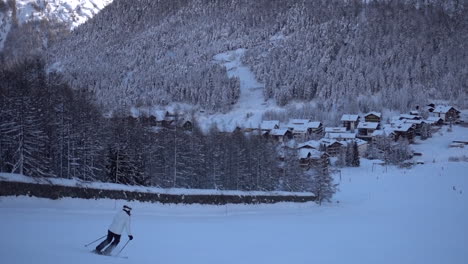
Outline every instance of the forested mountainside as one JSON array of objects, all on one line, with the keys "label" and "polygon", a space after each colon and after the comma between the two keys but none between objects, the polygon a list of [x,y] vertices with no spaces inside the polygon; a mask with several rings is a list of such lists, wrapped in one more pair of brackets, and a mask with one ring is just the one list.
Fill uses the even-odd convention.
[{"label": "forested mountainside", "polygon": [[0,51],[3,51],[3,57],[7,61],[21,60],[30,55],[42,53],[55,40],[81,24],[96,14],[103,8],[113,0],[0,0]]},{"label": "forested mountainside", "polygon": [[235,103],[239,95],[239,80],[227,77],[226,69],[213,60],[214,55],[230,50],[241,48],[247,49],[243,62],[251,67],[260,81],[265,83],[265,99],[274,98],[280,106],[297,99],[324,101],[326,106],[342,107],[348,104],[368,104],[369,96],[374,95],[372,104],[390,108],[404,110],[427,98],[441,98],[466,103],[468,84],[468,48],[468,29],[467,0],[443,0],[377,0],[373,1],[313,0],[283,1],[277,0],[115,0],[97,15],[49,50],[49,68],[61,71],[72,87],[90,89],[104,106],[111,109],[120,106],[165,104],[176,101],[200,105],[206,109],[225,110]]}]

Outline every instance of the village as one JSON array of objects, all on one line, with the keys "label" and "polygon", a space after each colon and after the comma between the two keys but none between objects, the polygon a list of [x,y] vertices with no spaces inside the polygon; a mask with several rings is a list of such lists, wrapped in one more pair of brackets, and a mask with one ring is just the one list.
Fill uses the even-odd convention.
[{"label": "village", "polygon": [[[327,127],[320,121],[305,119],[289,119],[288,123],[283,123],[278,120],[263,120],[258,127],[238,126],[232,131],[221,131],[225,133],[241,132],[247,135],[260,135],[278,145],[278,151],[283,160],[284,149],[296,150],[300,166],[304,169],[329,170],[330,160],[337,159],[350,148],[355,147],[357,157],[366,157],[370,147],[376,148],[379,152],[380,141],[389,140],[395,144],[399,142],[414,143],[416,137],[420,137],[423,141],[439,130],[442,126],[462,123],[459,110],[452,106],[444,105],[437,105],[432,103],[422,107],[418,107],[406,114],[384,118],[380,112],[369,112],[363,115],[353,114],[343,114],[341,118],[341,126]],[[179,113],[159,110],[154,112],[150,115],[140,116],[139,118],[144,125],[158,129],[181,129],[187,131],[192,131],[194,125],[192,117]],[[417,156],[422,153],[412,153]]]}]

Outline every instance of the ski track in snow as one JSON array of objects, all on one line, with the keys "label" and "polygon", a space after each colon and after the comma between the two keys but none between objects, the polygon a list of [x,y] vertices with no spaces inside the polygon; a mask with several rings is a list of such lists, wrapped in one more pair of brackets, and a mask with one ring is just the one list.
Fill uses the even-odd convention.
[{"label": "ski track in snow", "polygon": [[[242,64],[241,59],[246,50],[244,48],[226,52],[217,55],[213,57],[214,62],[226,66],[228,77],[238,77],[240,81],[240,95],[236,104],[232,106],[232,109],[225,113],[220,113],[200,112],[195,114],[198,123],[203,131],[208,131],[214,123],[216,124],[219,130],[230,132],[234,130],[236,126],[243,127],[258,127],[261,121],[263,113],[268,110],[282,110],[276,104],[275,99],[264,100],[263,89],[264,91],[264,84],[259,82],[248,66]],[[161,106],[156,106],[150,108],[144,107],[137,108],[133,107],[129,111],[136,117],[143,113],[153,113],[161,109]],[[189,113],[195,106],[181,103],[173,103],[163,109],[176,111],[181,109]]]},{"label": "ski track in snow", "polygon": [[209,127],[215,122],[220,130],[231,131],[237,126],[243,127],[245,126],[256,127],[260,124],[262,115],[267,109],[276,109],[277,107],[274,100],[265,101],[263,93],[264,88],[264,84],[258,82],[255,76],[251,71],[248,66],[242,64],[241,59],[246,50],[244,49],[237,49],[237,50],[225,52],[214,56],[215,61],[225,66],[228,72],[228,77],[238,77],[240,81],[240,96],[238,101],[228,113],[220,113],[209,115],[199,115],[199,121],[205,130],[209,129]]},{"label": "ski track in snow", "polygon": [[[433,264],[447,263],[454,264],[468,264],[468,162],[448,162],[449,157],[468,156],[468,148],[448,148],[452,140],[468,140],[468,128],[454,126],[453,132],[447,132],[445,128],[426,141],[419,141],[411,147],[424,154],[421,158],[425,163],[406,170],[392,166],[385,167],[374,165],[374,161],[363,159],[359,168],[345,168],[335,178],[341,186],[332,203],[326,203],[320,207],[314,203],[210,206],[206,205],[166,205],[123,201],[70,199],[51,200],[26,197],[0,197],[0,254],[2,263],[69,264],[101,264],[105,263],[148,264],[160,263],[183,264],[191,263],[210,264],[254,264],[261,263],[274,264],[347,263],[370,264],[412,264],[416,263]],[[129,259],[108,258],[88,253],[96,243],[88,249],[83,245],[105,234],[114,214],[124,203],[133,206],[132,229],[135,239],[129,243],[121,254]],[[125,232],[117,251],[128,241]]]}]

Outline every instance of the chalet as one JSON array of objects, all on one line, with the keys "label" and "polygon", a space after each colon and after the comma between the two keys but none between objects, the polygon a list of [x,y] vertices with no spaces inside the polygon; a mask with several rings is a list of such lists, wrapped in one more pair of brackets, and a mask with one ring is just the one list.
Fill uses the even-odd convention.
[{"label": "chalet", "polygon": [[292,132],[286,128],[281,128],[279,129],[273,129],[269,132],[269,136],[275,140],[279,142],[284,142],[290,139],[292,139]]},{"label": "chalet", "polygon": [[439,117],[445,122],[451,122],[458,121],[460,118],[460,114],[461,112],[453,107],[450,106],[436,105],[432,112],[432,116]]},{"label": "chalet", "polygon": [[428,117],[425,121],[427,123],[433,126],[442,126],[444,122],[442,118],[433,116]]},{"label": "chalet", "polygon": [[372,133],[380,127],[380,124],[376,122],[369,122],[365,121],[367,122],[360,122],[358,125],[358,132],[357,137],[362,139],[369,140],[372,138]]},{"label": "chalet", "polygon": [[150,127],[157,126],[157,120],[155,116],[151,115],[143,115],[138,118],[143,126],[148,126]]},{"label": "chalet", "polygon": [[344,142],[344,146],[347,146],[349,144],[353,144],[354,142],[356,143],[358,147],[358,151],[360,156],[364,156],[366,154],[368,146],[368,142],[364,140],[358,139],[353,140]]},{"label": "chalet", "polygon": [[244,132],[250,132],[261,131],[260,126],[256,126],[252,124],[250,124],[244,127]]},{"label": "chalet", "polygon": [[401,138],[406,138],[411,144],[414,140],[415,132],[415,125],[413,124],[407,123],[403,123],[394,127],[395,139],[395,140],[399,140]]},{"label": "chalet", "polygon": [[288,128],[291,129],[292,127],[292,133],[294,137],[295,138],[299,139],[303,139],[310,135],[310,131],[306,125],[295,125],[289,126],[288,124]]},{"label": "chalet", "polygon": [[328,155],[332,156],[336,156],[340,153],[342,146],[343,148],[343,143],[333,140],[324,138],[320,140],[320,144],[325,146],[325,150]]},{"label": "chalet", "polygon": [[322,134],[323,128],[323,126],[321,122],[310,122],[309,120],[305,119],[293,119],[288,123],[287,128],[291,130],[295,138],[306,138],[313,134]]},{"label": "chalet", "polygon": [[299,153],[298,153],[300,161],[300,166],[308,170],[308,169],[312,168],[318,170],[328,170],[329,156],[326,152],[322,152],[314,149],[299,149]]},{"label": "chalet", "polygon": [[190,120],[180,120],[178,124],[178,126],[182,128],[184,130],[188,131],[192,131],[193,129],[193,122]]},{"label": "chalet", "polygon": [[317,140],[311,140],[306,142],[305,142],[297,145],[297,149],[304,149],[302,148],[308,149],[312,149],[321,150],[321,142]]},{"label": "chalet", "polygon": [[165,122],[166,115],[166,111],[160,110],[156,110],[158,111],[153,111],[152,115],[155,117],[156,121],[156,126],[163,126],[164,120]]},{"label": "chalet", "polygon": [[421,135],[421,130],[424,124],[426,124],[427,123],[423,120],[405,120],[405,123],[412,124],[414,125],[415,134],[417,135]]},{"label": "chalet", "polygon": [[417,115],[406,114],[402,114],[398,116],[398,119],[401,120],[419,120],[424,119],[421,116]]},{"label": "chalet", "polygon": [[347,130],[354,131],[358,124],[360,119],[359,115],[344,114],[341,119],[343,126],[346,127]]},{"label": "chalet", "polygon": [[379,138],[384,137],[388,137],[392,139],[393,140],[395,139],[396,135],[394,131],[394,129],[391,125],[387,125],[385,126],[379,130],[375,130],[372,134],[372,140],[379,140]]},{"label": "chalet", "polygon": [[382,117],[381,113],[377,112],[370,112],[365,115],[364,114],[365,122],[373,122],[380,123],[382,118]]},{"label": "chalet", "polygon": [[343,141],[352,140],[356,139],[356,134],[354,133],[327,133],[325,136],[325,138],[331,139],[339,141]]},{"label": "chalet", "polygon": [[277,120],[272,120],[268,121],[262,121],[260,125],[261,132],[270,131],[273,129],[278,129],[279,127],[279,121]]},{"label": "chalet", "polygon": [[347,132],[346,127],[325,127],[325,133],[345,133]]},{"label": "chalet", "polygon": [[317,121],[312,121],[314,122],[309,122],[307,125],[308,127],[311,131],[311,133],[321,135],[323,132],[323,125],[322,123]]},{"label": "chalet", "polygon": [[304,125],[312,121],[308,119],[291,119],[288,124],[287,127],[290,128],[290,126],[297,125]]}]

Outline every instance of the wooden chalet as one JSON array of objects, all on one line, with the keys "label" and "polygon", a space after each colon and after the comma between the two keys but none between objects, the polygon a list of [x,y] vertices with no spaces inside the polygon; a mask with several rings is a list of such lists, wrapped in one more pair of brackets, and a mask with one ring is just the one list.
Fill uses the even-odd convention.
[{"label": "wooden chalet", "polygon": [[417,115],[406,114],[402,114],[398,116],[398,120],[419,120],[424,119],[421,116]]},{"label": "wooden chalet", "polygon": [[319,135],[323,134],[323,124],[321,122],[317,121],[312,121],[314,122],[309,122],[307,125],[311,132],[311,133]]},{"label": "wooden chalet", "polygon": [[365,121],[367,122],[360,122],[358,125],[358,130],[357,137],[366,140],[371,140],[372,136],[372,133],[380,127],[380,123],[376,122],[369,122]]},{"label": "wooden chalet", "polygon": [[321,135],[323,132],[323,124],[320,122],[311,122],[310,120],[306,119],[293,119],[288,123],[287,128],[291,130],[294,137],[297,138],[301,139],[308,138],[310,135],[315,134]]},{"label": "wooden chalet", "polygon": [[260,128],[262,132],[270,131],[274,129],[279,129],[280,122],[277,120],[271,120],[267,121],[262,121],[260,125]]},{"label": "wooden chalet", "polygon": [[432,116],[428,117],[425,121],[427,123],[431,125],[432,126],[442,126],[444,124],[444,120],[442,118],[434,116]]},{"label": "wooden chalet", "polygon": [[426,124],[427,123],[423,120],[405,120],[405,123],[412,124],[414,125],[415,135],[421,135],[421,131],[424,124]]},{"label": "wooden chalet", "polygon": [[454,122],[459,120],[460,118],[460,111],[451,106],[438,105],[436,106],[435,106],[431,112],[431,116],[440,117],[445,122]]},{"label": "wooden chalet", "polygon": [[401,138],[406,138],[410,143],[414,142],[415,130],[415,126],[414,124],[406,123],[402,123],[400,124],[395,126],[394,129],[395,136],[395,140],[399,140]]},{"label": "wooden chalet", "polygon": [[304,149],[302,148],[308,149],[312,149],[321,150],[321,147],[322,143],[320,141],[316,140],[309,140],[309,141],[298,144],[296,148],[299,149]]},{"label": "wooden chalet", "polygon": [[378,112],[370,112],[364,115],[365,122],[371,122],[380,123],[382,119],[382,114]]},{"label": "wooden chalet", "polygon": [[356,140],[347,141],[343,142],[344,146],[348,146],[346,145],[356,143],[358,147],[359,156],[364,156],[366,154],[368,146],[368,142],[364,140],[360,139],[354,139]]},{"label": "wooden chalet", "polygon": [[277,129],[273,129],[268,133],[269,137],[279,142],[285,142],[288,140],[292,139],[293,136],[291,131],[289,129],[285,128],[281,128]]},{"label": "wooden chalet", "polygon": [[342,143],[338,141],[324,138],[320,140],[320,144],[325,146],[325,150],[328,155],[332,156],[336,156],[340,153],[342,146],[343,148],[343,143]]},{"label": "wooden chalet", "polygon": [[193,129],[193,122],[190,120],[182,120],[180,121],[178,126],[182,128],[184,130],[188,131],[192,131]]},{"label": "wooden chalet", "polygon": [[341,121],[343,125],[344,128],[345,126],[347,130],[353,131],[357,128],[358,122],[359,124],[360,119],[359,115],[345,114],[344,114],[341,119]]},{"label": "wooden chalet", "polygon": [[346,133],[347,131],[346,127],[325,127],[324,131],[326,132],[324,133]]},{"label": "wooden chalet", "polygon": [[395,140],[396,135],[392,126],[391,125],[387,125],[385,126],[379,130],[375,130],[372,134],[372,141],[379,140],[383,137],[388,137],[392,139],[393,140]]},{"label": "wooden chalet", "polygon": [[313,149],[299,149],[299,153],[298,154],[300,161],[300,166],[305,169],[308,170],[312,168],[312,169],[319,170],[328,170],[329,159],[329,155],[325,152],[320,151]]},{"label": "wooden chalet", "polygon": [[343,141],[352,140],[356,139],[356,135],[355,133],[351,133],[347,132],[349,133],[326,133],[325,138],[330,139],[331,139],[339,141]]}]

